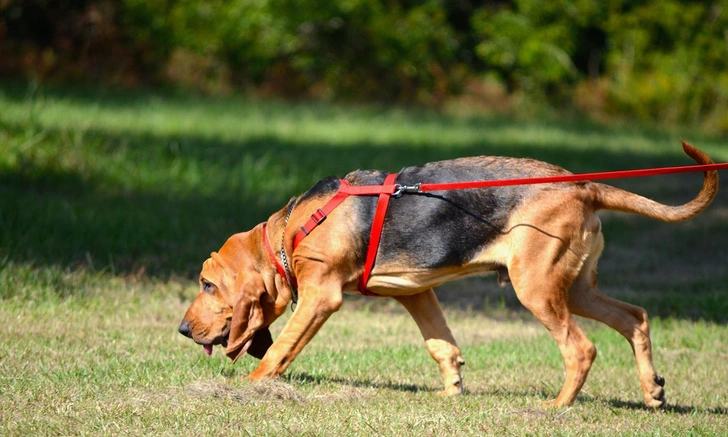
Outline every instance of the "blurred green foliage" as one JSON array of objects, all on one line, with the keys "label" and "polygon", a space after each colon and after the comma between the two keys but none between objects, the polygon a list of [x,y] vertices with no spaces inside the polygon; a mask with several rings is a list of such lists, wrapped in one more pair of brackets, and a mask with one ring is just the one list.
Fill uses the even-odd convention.
[{"label": "blurred green foliage", "polygon": [[[260,88],[274,94],[292,96],[314,93],[324,97],[353,98],[365,97],[401,101],[428,100],[437,92],[443,97],[451,91],[437,80],[447,81],[458,43],[440,1],[427,1],[409,5],[392,2],[374,2],[366,0],[352,0],[341,2],[318,2],[307,0],[217,0],[204,2],[189,0],[170,2],[162,0],[124,0],[124,17],[129,28],[141,30],[130,34],[137,45],[154,45],[156,59],[172,61],[172,67],[200,72],[200,67],[210,73],[202,78],[214,82],[224,76],[235,84]],[[181,74],[179,80],[192,79],[189,74]],[[199,80],[193,80],[186,85],[198,86]]]},{"label": "blurred green foliage", "polygon": [[47,80],[92,80],[131,86],[142,84],[167,84],[205,92],[223,93],[240,88],[265,95],[345,100],[361,100],[440,105],[461,94],[471,94],[486,107],[509,107],[491,100],[518,97],[562,107],[573,107],[597,117],[627,117],[640,120],[703,125],[719,132],[728,132],[728,0],[702,1],[674,0],[555,0],[547,2],[532,0],[343,0],[338,2],[310,0],[63,0],[0,0],[0,74]]}]

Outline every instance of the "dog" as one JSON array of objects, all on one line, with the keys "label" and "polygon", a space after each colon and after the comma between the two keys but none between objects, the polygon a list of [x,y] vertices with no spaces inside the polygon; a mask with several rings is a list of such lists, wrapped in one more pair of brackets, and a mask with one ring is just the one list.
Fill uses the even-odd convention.
[{"label": "dog", "polygon": [[[667,222],[678,222],[692,218],[710,205],[718,190],[717,171],[707,171],[698,196],[681,206],[667,206],[618,188],[594,182],[575,182],[417,193],[392,198],[386,214],[373,269],[365,287],[368,292],[398,300],[413,317],[424,337],[426,348],[441,368],[444,384],[443,395],[463,394],[461,367],[466,363],[448,326],[433,288],[450,280],[496,271],[500,284],[511,283],[519,299],[551,333],[561,352],[565,363],[565,382],[557,398],[545,403],[558,407],[572,404],[583,385],[598,351],[576,323],[573,314],[603,322],[623,335],[632,346],[646,406],[655,408],[665,406],[664,379],[653,368],[649,323],[645,309],[605,296],[597,286],[596,265],[604,244],[598,210],[613,210],[632,213]],[[255,381],[280,376],[331,315],[342,306],[343,293],[358,293],[377,201],[376,196],[349,196],[293,249],[299,231],[343,185],[360,186],[382,185],[386,172],[356,170],[342,178],[326,178],[248,232],[233,235],[202,264],[199,293],[184,316],[178,330],[211,353],[214,345],[222,345],[233,362],[246,353],[262,360],[248,378]],[[487,180],[565,175],[571,174],[562,168],[536,160],[486,156],[457,159],[404,168],[395,176],[398,184]],[[268,327],[300,296],[300,302],[274,342]],[[683,141],[683,150],[699,164],[713,163],[706,154]]]}]

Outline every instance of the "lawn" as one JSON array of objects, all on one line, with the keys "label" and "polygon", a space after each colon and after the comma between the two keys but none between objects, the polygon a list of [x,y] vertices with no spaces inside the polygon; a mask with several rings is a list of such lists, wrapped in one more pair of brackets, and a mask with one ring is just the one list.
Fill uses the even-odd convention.
[{"label": "lawn", "polygon": [[[0,397],[0,435],[221,435],[581,435],[722,435],[728,427],[728,326],[728,198],[725,187],[708,210],[688,223],[666,224],[623,214],[602,214],[607,245],[600,266],[600,286],[606,293],[645,307],[651,315],[656,370],[665,376],[669,408],[658,412],[645,410],[629,344],[616,333],[586,319],[580,322],[600,353],[578,401],[570,408],[548,409],[539,403],[557,395],[563,381],[562,359],[552,338],[518,302],[511,288],[498,288],[493,277],[464,280],[443,286],[437,291],[465,358],[465,397],[439,398],[440,371],[425,349],[415,324],[394,301],[351,296],[279,381],[253,385],[243,378],[257,363],[250,357],[232,365],[218,347],[210,358],[175,329],[196,291],[195,279],[203,260],[233,233],[251,228],[322,177],[361,168],[392,170],[433,160],[480,154],[533,157],[581,172],[689,164],[678,143],[681,136],[720,161],[728,161],[728,149],[721,140],[689,131],[628,126],[606,127],[580,120],[517,119],[441,114],[420,110],[261,101],[236,97],[206,98],[163,93],[144,93],[0,84]],[[617,185],[667,203],[683,203],[699,190],[701,174],[613,182]],[[283,327],[283,319],[273,326],[274,336]]]}]

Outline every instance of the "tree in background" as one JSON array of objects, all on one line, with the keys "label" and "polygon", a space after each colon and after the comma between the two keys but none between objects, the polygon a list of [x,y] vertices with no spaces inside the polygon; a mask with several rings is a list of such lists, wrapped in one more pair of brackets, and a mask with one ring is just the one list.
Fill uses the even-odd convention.
[{"label": "tree in background", "polygon": [[166,84],[204,92],[223,93],[239,89],[266,95],[327,99],[379,101],[439,105],[479,84],[494,84],[509,95],[559,107],[574,107],[603,118],[617,116],[674,123],[702,123],[720,132],[728,131],[728,1],[698,1],[556,0],[548,2],[532,0],[477,1],[463,0],[347,0],[327,2],[312,0],[0,0],[0,75],[59,81],[92,81],[126,86]]}]

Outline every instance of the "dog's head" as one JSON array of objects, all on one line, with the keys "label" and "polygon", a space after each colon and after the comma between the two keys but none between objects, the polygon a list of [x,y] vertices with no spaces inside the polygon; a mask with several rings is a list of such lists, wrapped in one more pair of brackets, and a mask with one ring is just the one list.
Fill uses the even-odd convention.
[{"label": "dog's head", "polygon": [[204,262],[200,276],[200,292],[187,311],[179,327],[179,332],[203,346],[209,355],[216,344],[226,347],[226,354],[234,361],[246,352],[260,360],[273,342],[268,326],[285,311],[287,301],[278,291],[274,275],[268,267],[262,263],[268,262],[266,253],[260,251],[261,241],[261,231],[259,227],[250,232],[233,235],[218,252],[213,252],[210,258]]}]

